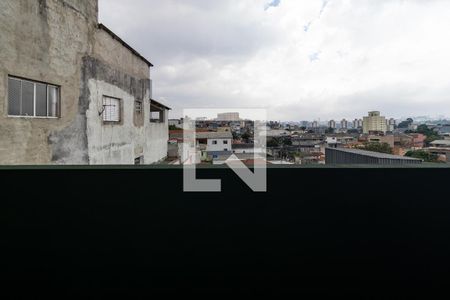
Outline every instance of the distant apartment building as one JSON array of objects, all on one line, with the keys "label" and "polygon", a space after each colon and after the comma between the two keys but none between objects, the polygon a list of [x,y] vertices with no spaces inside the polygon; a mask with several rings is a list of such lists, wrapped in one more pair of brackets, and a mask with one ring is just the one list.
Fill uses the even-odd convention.
[{"label": "distant apartment building", "polygon": [[311,125],[312,128],[318,128],[319,126],[319,125],[318,121],[313,121]]},{"label": "distant apartment building", "polygon": [[309,126],[309,122],[307,121],[301,121],[300,124],[301,126],[307,128]]},{"label": "distant apartment building", "polygon": [[363,127],[363,120],[361,119],[355,119],[353,122],[353,128],[356,129],[362,129]]},{"label": "distant apartment building", "polygon": [[0,165],[31,164],[49,165],[56,164],[89,165],[108,164],[150,164],[164,159],[167,155],[168,127],[168,107],[151,99],[150,62],[106,27],[98,22],[98,1],[62,0],[31,1],[1,0],[0,5],[0,77]]},{"label": "distant apartment building", "polygon": [[392,132],[395,130],[396,124],[396,120],[392,118],[388,120],[386,120],[387,126],[387,131]]},{"label": "distant apartment building", "polygon": [[381,133],[385,134],[387,131],[387,127],[386,118],[382,116],[381,117],[381,113],[377,111],[372,111],[374,112],[369,112],[369,115],[363,118],[363,132],[364,134],[375,133]]},{"label": "distant apartment building", "polygon": [[328,123],[328,127],[334,129],[336,129],[336,122],[334,120],[330,120]]},{"label": "distant apartment building", "polygon": [[347,120],[345,119],[344,118],[341,122],[341,129],[348,129],[349,125],[348,127],[349,124]]},{"label": "distant apartment building", "polygon": [[219,121],[240,121],[240,114],[235,112],[231,112],[227,113],[224,113],[218,114],[217,119]]}]

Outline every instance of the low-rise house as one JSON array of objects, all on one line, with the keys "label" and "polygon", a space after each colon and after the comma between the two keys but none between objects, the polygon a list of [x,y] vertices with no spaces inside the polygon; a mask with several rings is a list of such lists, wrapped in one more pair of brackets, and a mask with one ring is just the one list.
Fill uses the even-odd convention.
[{"label": "low-rise house", "polygon": [[432,147],[443,148],[449,148],[450,150],[450,139],[446,140],[437,140],[430,143],[430,144]]},{"label": "low-rise house", "polygon": [[216,153],[227,152],[231,153],[232,149],[233,135],[228,131],[222,132],[197,132],[197,146],[208,153],[208,155],[215,155]]},{"label": "low-rise house", "polygon": [[172,146],[172,155],[177,152],[179,153],[183,153],[182,147],[184,143],[188,142],[192,148],[199,153],[202,161],[207,160],[211,160],[221,155],[228,155],[228,156],[232,154],[232,145],[233,137],[231,132],[227,131],[220,132],[214,131],[197,130],[195,134],[195,142],[186,139],[193,133],[184,135],[184,130],[178,130],[170,131],[170,139],[171,143],[176,144],[179,150],[175,150],[175,146]]},{"label": "low-rise house", "polygon": [[426,141],[426,136],[422,134],[418,133],[396,133],[394,136],[394,143],[395,147],[398,147],[408,149],[420,149],[424,147],[425,139]]},{"label": "low-rise house", "polygon": [[370,135],[365,135],[361,136],[359,140],[362,142],[373,143],[378,143],[382,144],[384,143],[389,144],[390,147],[394,149],[395,143],[394,135],[376,135],[368,134]]},{"label": "low-rise house", "polygon": [[256,145],[252,143],[248,144],[246,143],[236,144],[236,143],[232,145],[232,152],[236,154],[246,154],[259,153],[263,153],[264,149],[260,146],[254,146]]}]

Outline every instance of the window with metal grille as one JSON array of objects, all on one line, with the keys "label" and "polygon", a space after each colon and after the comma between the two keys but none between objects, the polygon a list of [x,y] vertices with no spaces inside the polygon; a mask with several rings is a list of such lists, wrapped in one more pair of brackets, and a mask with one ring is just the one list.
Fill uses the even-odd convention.
[{"label": "window with metal grille", "polygon": [[60,117],[60,88],[54,85],[8,76],[8,115],[11,116],[31,117],[50,118],[56,118]]},{"label": "window with metal grille", "polygon": [[103,99],[103,114],[102,112],[103,120],[104,122],[113,123],[119,123],[121,120],[121,106],[120,99],[106,96],[104,96]]},{"label": "window with metal grille", "polygon": [[135,101],[135,110],[136,114],[140,114],[138,115],[142,114],[142,101]]}]

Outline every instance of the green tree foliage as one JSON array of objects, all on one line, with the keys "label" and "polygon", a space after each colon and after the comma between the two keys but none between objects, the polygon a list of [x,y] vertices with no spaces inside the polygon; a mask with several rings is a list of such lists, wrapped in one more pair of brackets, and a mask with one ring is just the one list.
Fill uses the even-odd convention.
[{"label": "green tree foliage", "polygon": [[292,140],[289,138],[285,138],[283,140],[282,139],[283,145],[288,146],[292,146]]},{"label": "green tree foliage", "polygon": [[169,125],[169,130],[181,130],[178,128],[174,125]]},{"label": "green tree foliage", "polygon": [[387,143],[366,143],[364,147],[364,150],[381,153],[392,154],[393,152],[393,150],[391,146]]},{"label": "green tree foliage", "polygon": [[267,147],[279,147],[281,145],[278,139],[277,138],[273,138],[267,141]]},{"label": "green tree foliage", "polygon": [[291,137],[276,137],[278,138],[273,138],[267,141],[267,147],[275,147],[288,146],[292,146],[292,140],[289,138]]},{"label": "green tree foliage", "polygon": [[241,138],[245,140],[248,140],[251,136],[251,135],[248,131],[246,132],[243,134],[242,134]]},{"label": "green tree foliage", "polygon": [[350,129],[346,131],[348,132],[346,133],[351,134],[358,134],[361,132],[357,129]]},{"label": "green tree foliage", "polygon": [[325,132],[327,134],[334,134],[335,133],[335,129],[331,127],[329,128],[327,128]]},{"label": "green tree foliage", "polygon": [[398,126],[398,128],[407,128],[414,122],[413,119],[409,118],[405,121],[401,122]]},{"label": "green tree foliage", "polygon": [[426,146],[429,146],[431,142],[438,140],[441,138],[438,134],[438,133],[428,127],[427,125],[423,124],[421,125],[419,125],[416,131],[408,131],[408,133],[418,133],[422,134],[426,136],[425,142]]},{"label": "green tree foliage", "polygon": [[407,152],[405,156],[415,158],[421,159],[425,161],[426,162],[438,162],[438,156],[422,150],[418,150],[416,151],[411,151]]}]

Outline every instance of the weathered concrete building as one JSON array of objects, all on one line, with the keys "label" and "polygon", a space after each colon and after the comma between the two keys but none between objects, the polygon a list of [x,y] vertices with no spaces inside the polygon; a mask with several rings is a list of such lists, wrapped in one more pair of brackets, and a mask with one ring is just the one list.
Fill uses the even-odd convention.
[{"label": "weathered concrete building", "polygon": [[81,0],[1,0],[0,7],[0,165],[31,164],[130,164],[141,163],[150,164],[164,159],[167,155],[168,127],[168,108],[151,99],[150,68],[152,64],[104,26],[98,23],[98,2]]}]

